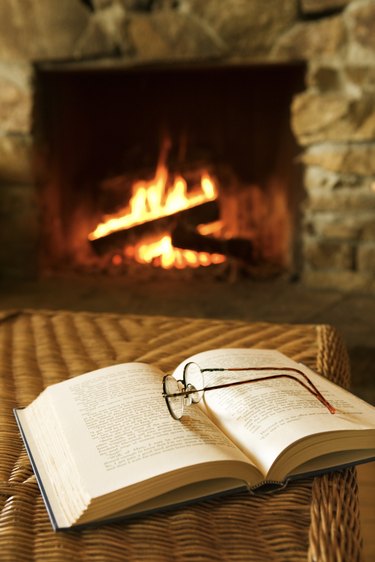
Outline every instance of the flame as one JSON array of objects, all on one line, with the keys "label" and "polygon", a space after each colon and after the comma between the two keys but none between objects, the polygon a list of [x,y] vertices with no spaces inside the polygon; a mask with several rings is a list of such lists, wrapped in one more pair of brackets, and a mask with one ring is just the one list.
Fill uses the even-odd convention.
[{"label": "flame", "polygon": [[165,165],[162,161],[156,169],[155,177],[149,181],[140,180],[133,184],[132,195],[128,206],[122,209],[114,215],[104,215],[104,221],[98,224],[94,231],[87,236],[92,240],[103,237],[113,232],[128,229],[134,226],[160,218],[172,215],[183,210],[189,209],[202,204],[216,199],[218,195],[218,190],[213,179],[208,173],[202,174],[200,186],[188,193],[186,180],[180,175],[175,178],[171,187],[167,185],[169,173]]},{"label": "flame", "polygon": [[184,250],[173,247],[170,234],[166,234],[152,241],[145,241],[133,246],[128,246],[124,249],[124,253],[127,257],[135,259],[139,263],[152,264],[159,266],[165,269],[170,269],[174,267],[178,269],[182,269],[186,267],[191,267],[196,268],[202,266],[206,267],[212,264],[218,264],[225,261],[225,256],[218,254],[211,254],[204,252],[197,252],[190,250]]}]

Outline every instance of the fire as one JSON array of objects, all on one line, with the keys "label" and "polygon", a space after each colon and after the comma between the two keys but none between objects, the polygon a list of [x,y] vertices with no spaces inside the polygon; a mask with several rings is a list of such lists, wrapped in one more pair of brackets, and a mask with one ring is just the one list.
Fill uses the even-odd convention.
[{"label": "fire", "polygon": [[155,176],[152,180],[148,181],[141,180],[134,183],[131,198],[128,206],[114,215],[105,215],[104,220],[89,235],[89,239],[92,240],[103,237],[113,232],[128,229],[134,226],[160,218],[172,215],[183,210],[186,210],[216,199],[218,195],[218,191],[214,181],[207,172],[202,175],[200,187],[188,193],[186,180],[181,176],[177,176],[174,180],[172,186],[168,189],[168,171],[164,163],[160,163],[157,168]]},{"label": "fire", "polygon": [[[151,180],[140,180],[133,183],[132,190],[132,195],[127,206],[123,208],[115,214],[104,216],[103,221],[98,224],[94,231],[89,234],[89,240],[96,240],[117,231],[126,230],[138,225],[153,221],[157,219],[173,215],[177,213],[217,199],[218,191],[215,181],[208,172],[202,172],[200,180],[195,187],[189,188],[186,180],[180,174],[171,179],[166,163],[168,146],[164,145],[161,150],[161,154],[154,176]],[[206,266],[221,263],[226,260],[223,255],[173,248],[170,234],[158,235],[153,238],[143,239],[137,244],[125,247],[122,256],[118,254],[112,258],[112,264],[121,265],[124,256],[135,260],[140,263],[151,263],[165,269]]]},{"label": "fire", "polygon": [[166,234],[156,239],[146,242],[142,242],[135,246],[126,247],[124,252],[127,257],[134,258],[138,263],[153,264],[161,267],[165,269],[170,269],[174,267],[178,269],[182,269],[188,267],[196,268],[202,266],[208,266],[212,264],[218,264],[225,261],[225,256],[218,254],[210,254],[206,252],[197,252],[190,250],[180,249],[173,247],[170,234]]}]

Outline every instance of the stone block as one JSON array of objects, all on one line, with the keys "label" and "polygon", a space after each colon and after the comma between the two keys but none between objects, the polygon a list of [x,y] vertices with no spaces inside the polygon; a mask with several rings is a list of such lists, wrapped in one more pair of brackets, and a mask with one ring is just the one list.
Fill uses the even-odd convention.
[{"label": "stone block", "polygon": [[288,60],[308,60],[316,58],[322,60],[329,58],[331,59],[339,56],[346,42],[346,29],[341,16],[333,16],[317,21],[298,22],[288,31],[287,31],[275,45],[272,51],[272,55],[276,58],[282,58]]},{"label": "stone block", "polygon": [[346,65],[343,69],[343,78],[348,87],[354,86],[358,89],[362,90],[369,87],[375,89],[375,66],[371,66],[368,64],[357,64],[355,65]]},{"label": "stone block", "polygon": [[354,221],[350,219],[346,219],[342,217],[336,217],[334,221],[325,224],[324,227],[320,228],[320,234],[324,237],[329,239],[342,240],[347,240],[356,241],[359,235],[360,231],[360,226]]},{"label": "stone block", "polygon": [[64,59],[72,59],[82,55],[99,56],[104,52],[108,52],[108,38],[103,30],[99,27],[96,34],[90,44],[87,43],[86,36],[92,26],[92,20],[95,16],[84,3],[76,0],[65,0],[57,4],[48,0],[14,0],[12,1],[0,1],[0,49],[2,61],[40,61]]},{"label": "stone block", "polygon": [[334,192],[329,192],[325,190],[317,189],[309,192],[309,196],[305,204],[310,211],[322,211],[345,212],[349,210],[351,213],[361,211],[372,211],[375,218],[375,193],[365,188],[355,189],[343,188]]},{"label": "stone block", "polygon": [[362,91],[361,96],[355,98],[339,92],[321,94],[311,90],[305,92],[295,97],[292,104],[292,128],[300,144],[305,145],[330,141],[372,141],[375,137],[375,107],[374,103],[375,89],[371,91]]},{"label": "stone block", "polygon": [[354,254],[353,245],[347,242],[332,240],[328,240],[316,237],[305,237],[303,244],[303,254],[309,265],[312,269],[321,270],[328,270],[332,269],[341,270],[353,270]]},{"label": "stone block", "polygon": [[372,0],[361,0],[363,1],[352,2],[348,7],[344,15],[346,25],[348,30],[349,40],[348,45],[347,60],[352,63],[362,65],[367,63],[371,66],[375,66],[375,35],[374,31],[375,25],[375,2]]},{"label": "stone block", "polygon": [[125,9],[117,0],[100,6],[97,10],[91,17],[85,31],[81,36],[75,51],[75,56],[79,58],[91,57],[95,53],[98,55],[114,56],[116,57],[120,54],[125,55],[131,52],[130,40],[128,35]]},{"label": "stone block", "polygon": [[277,0],[267,0],[266,10],[264,0],[251,0],[251,2],[242,0],[233,0],[225,2],[219,2],[220,7],[217,0],[182,0],[179,11],[191,15],[196,21],[211,37],[215,37],[225,45],[231,55],[235,56],[243,56],[252,59],[264,58],[268,59],[272,48],[282,35],[291,27],[298,17],[298,4],[296,0],[281,2]]},{"label": "stone block", "polygon": [[324,189],[327,191],[331,191],[342,188],[349,187],[354,189],[362,187],[368,188],[369,181],[353,174],[344,174],[325,169],[318,166],[307,166],[304,172],[304,185],[308,193],[316,189],[320,190]]},{"label": "stone block", "polygon": [[0,131],[10,133],[30,133],[31,129],[31,114],[33,93],[32,84],[32,72],[31,65],[4,64],[0,64]]},{"label": "stone block", "polygon": [[352,214],[350,208],[337,213],[333,212],[315,212],[307,211],[304,218],[304,227],[307,233],[311,233],[321,238],[336,240],[346,240],[354,242],[371,241],[375,241],[375,218],[374,214],[365,210]]},{"label": "stone block", "polygon": [[314,227],[313,232],[320,238],[331,240],[339,240],[356,241],[359,239],[363,225],[363,220],[358,220],[355,215],[343,213],[322,212],[318,213],[313,213],[312,216],[305,217],[312,222]]},{"label": "stone block", "polygon": [[365,177],[375,176],[375,143],[350,144],[342,144],[324,143],[314,146],[308,148],[300,158],[305,165],[318,166],[330,171],[346,174],[353,174]]},{"label": "stone block", "polygon": [[30,135],[13,134],[9,135],[0,135],[0,185],[4,183],[32,183],[33,179],[32,164],[32,140]]},{"label": "stone block", "polygon": [[362,272],[367,272],[373,274],[375,277],[375,242],[370,242],[366,243],[362,243],[358,249],[358,259],[357,257],[358,270]]},{"label": "stone block", "polygon": [[187,15],[174,12],[156,12],[147,15],[140,13],[132,14],[129,18],[128,24],[129,40],[133,51],[138,60],[156,60],[195,59],[199,58],[208,59],[222,56],[226,50],[223,42],[218,37],[211,33],[196,20]]}]

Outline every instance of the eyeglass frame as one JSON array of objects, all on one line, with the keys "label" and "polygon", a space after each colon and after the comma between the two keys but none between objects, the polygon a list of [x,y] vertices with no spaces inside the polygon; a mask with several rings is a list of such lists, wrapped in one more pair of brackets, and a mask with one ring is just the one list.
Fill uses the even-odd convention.
[{"label": "eyeglass frame", "polygon": [[[276,379],[279,378],[287,378],[297,382],[301,385],[323,404],[331,414],[336,414],[336,408],[328,401],[304,372],[294,367],[274,367],[262,366],[258,367],[202,368],[195,362],[187,362],[184,367],[182,380],[175,379],[178,384],[181,385],[181,391],[174,393],[166,393],[166,381],[174,376],[167,374],[163,377],[163,391],[162,396],[165,398],[168,410],[173,419],[180,420],[184,414],[184,409],[186,405],[191,405],[191,403],[199,403],[206,391],[212,390],[216,390],[244,384]],[[251,371],[291,371],[300,375],[306,380],[310,387],[294,375],[287,374],[269,375],[252,379],[236,381],[205,387],[201,389],[197,389],[189,383],[186,383],[186,371],[188,366],[194,364],[199,368],[202,375],[202,379],[204,383],[203,372],[228,372]],[[182,403],[182,413],[179,418],[175,415],[168,399],[180,396],[187,399],[191,396],[200,392],[204,393],[196,400],[192,400],[188,403]],[[188,390],[188,386],[193,387]]]}]

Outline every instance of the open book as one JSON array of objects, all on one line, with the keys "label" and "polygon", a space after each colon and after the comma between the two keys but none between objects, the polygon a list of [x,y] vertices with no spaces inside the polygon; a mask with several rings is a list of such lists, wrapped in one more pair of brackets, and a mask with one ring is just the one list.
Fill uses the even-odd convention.
[{"label": "open book", "polygon": [[[297,368],[304,372],[337,411],[333,414],[301,385],[288,378],[267,380],[205,392],[201,401],[188,407],[186,414],[178,422],[171,416],[162,393],[163,373],[156,367],[142,363],[129,363],[106,367],[48,387],[26,408],[14,411],[54,528],[64,528],[126,516],[244,487],[254,489],[269,484],[286,483],[288,479],[369,460],[375,457],[375,408],[338,386],[275,350],[241,349],[220,349],[203,352],[189,358],[178,366],[173,374],[178,379],[182,378],[184,363],[194,360],[201,368],[268,367],[267,374],[273,375],[272,367]],[[259,372],[208,372],[205,386],[258,377]]]}]

